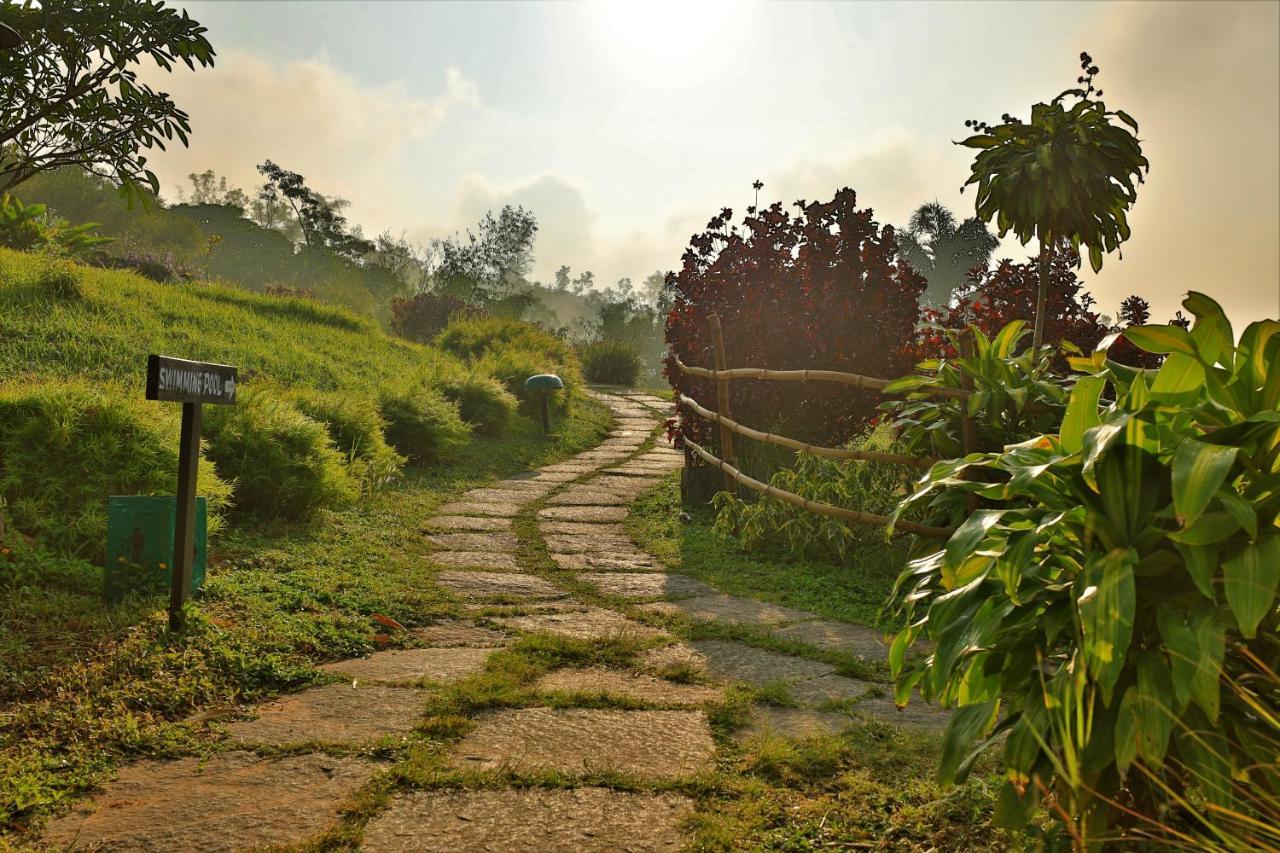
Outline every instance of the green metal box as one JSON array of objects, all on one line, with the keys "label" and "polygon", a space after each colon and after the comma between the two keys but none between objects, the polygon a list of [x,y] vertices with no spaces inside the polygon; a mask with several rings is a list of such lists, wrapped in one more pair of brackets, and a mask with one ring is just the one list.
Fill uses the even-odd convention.
[{"label": "green metal box", "polygon": [[[175,536],[176,496],[110,496],[108,502],[108,538],[105,577],[105,596],[108,601],[118,601],[131,591],[161,591],[169,588]],[[191,588],[192,592],[202,586],[205,577],[207,556],[207,500],[197,496],[195,510],[194,553]]]}]

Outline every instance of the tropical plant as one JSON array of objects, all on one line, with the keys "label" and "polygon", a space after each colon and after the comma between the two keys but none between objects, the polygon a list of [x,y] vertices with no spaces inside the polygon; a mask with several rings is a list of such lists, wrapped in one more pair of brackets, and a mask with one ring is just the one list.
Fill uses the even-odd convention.
[{"label": "tropical plant", "polygon": [[159,183],[141,150],[164,147],[176,137],[185,146],[191,129],[187,115],[166,94],[138,81],[137,69],[144,62],[169,72],[180,62],[189,68],[213,66],[214,52],[199,22],[159,1],[122,3],[110,0],[28,0],[0,5],[0,19],[22,34],[21,44],[0,54],[0,192],[7,191],[39,173],[65,166],[108,171],[125,194],[137,198],[142,185],[158,194]]},{"label": "tropical plant", "polygon": [[[1094,272],[1101,270],[1104,250],[1111,253],[1131,235],[1126,213],[1136,200],[1135,178],[1139,184],[1150,167],[1136,136],[1138,123],[1123,110],[1108,111],[1092,81],[1100,71],[1086,52],[1079,56],[1084,74],[1076,81],[1087,88],[1067,89],[1049,103],[1034,104],[1028,123],[1006,114],[1000,126],[970,119],[965,125],[980,131],[956,144],[979,150],[966,185],[977,184],[976,213],[984,223],[995,219],[1000,237],[1012,231],[1024,245],[1034,236],[1040,245],[1040,271],[1033,348],[1042,344],[1050,257],[1069,245],[1077,257],[1084,246]],[[1070,97],[1077,100],[1069,109],[1064,102]],[[1111,122],[1113,116],[1133,131]]]},{"label": "tropical plant", "polygon": [[[1113,338],[1071,364],[1084,372],[1074,383],[1059,429],[1000,450],[936,464],[899,512],[927,507],[936,522],[957,525],[943,548],[929,547],[907,566],[894,595],[906,623],[889,651],[899,703],[918,689],[925,700],[955,707],[944,741],[938,774],[946,781],[962,779],[981,750],[1003,737],[1007,780],[997,807],[1000,820],[1020,825],[1044,802],[1078,849],[1149,832],[1140,816],[1151,815],[1227,846],[1243,827],[1250,846],[1280,843],[1262,805],[1280,798],[1280,681],[1250,676],[1251,671],[1280,672],[1276,596],[1280,567],[1280,321],[1251,323],[1237,342],[1222,308],[1202,294],[1192,293],[1183,304],[1196,319],[1193,327],[1137,325],[1122,334],[1142,350],[1167,356],[1159,370],[1134,369],[1106,357]],[[932,652],[914,663],[905,653],[921,637],[932,643]]]},{"label": "tropical plant", "polygon": [[927,279],[928,285],[922,299],[928,304],[943,309],[950,304],[953,294],[964,286],[972,270],[979,268],[985,270],[999,242],[998,238],[989,232],[984,222],[974,216],[958,224],[951,211],[941,204],[935,202],[922,205],[914,211],[907,226],[897,234],[901,255],[913,268]]},{"label": "tropical plant", "polygon": [[[915,360],[912,346],[925,279],[901,260],[893,229],[875,222],[870,210],[858,209],[855,191],[845,187],[828,202],[798,202],[798,213],[787,213],[779,202],[762,211],[750,206],[740,228],[730,224],[734,212],[727,208],[711,219],[706,230],[692,238],[680,271],[668,275],[666,293],[673,300],[665,325],[670,352],[691,366],[713,367],[713,347],[708,315],[720,315],[729,365],[790,369],[815,368],[850,371],[881,377],[900,376]],[[788,414],[793,436],[821,444],[849,440],[876,413],[877,396],[837,385],[817,395],[800,383],[732,383],[732,412],[744,424],[756,426],[774,421],[779,413]],[[668,361],[667,374],[675,389],[709,405],[715,399],[713,382],[683,375]],[[682,420],[690,439],[715,446],[714,436],[703,420],[691,415]]]},{"label": "tropical plant", "polygon": [[39,248],[51,248],[71,255],[84,255],[100,245],[111,242],[111,238],[99,236],[96,232],[98,224],[89,222],[74,227],[61,219],[51,215],[44,204],[25,204],[11,194],[0,195],[0,246],[21,250],[31,250]]}]

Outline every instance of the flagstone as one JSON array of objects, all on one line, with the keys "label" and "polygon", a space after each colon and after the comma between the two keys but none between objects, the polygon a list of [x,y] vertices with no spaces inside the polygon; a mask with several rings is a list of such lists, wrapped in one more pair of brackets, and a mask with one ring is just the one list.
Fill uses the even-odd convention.
[{"label": "flagstone", "polygon": [[628,618],[614,611],[590,606],[586,610],[574,612],[533,614],[500,618],[495,620],[504,627],[522,632],[545,632],[576,639],[597,640],[627,636],[647,638],[667,635],[660,630]]},{"label": "flagstone", "polygon": [[579,574],[579,579],[591,584],[603,593],[629,598],[689,597],[714,593],[714,588],[687,576],[655,572],[636,573],[620,572],[599,572]]},{"label": "flagstone", "polygon": [[818,617],[814,614],[752,599],[716,594],[674,602],[659,602],[642,606],[643,609],[666,615],[681,615],[696,621],[718,621],[736,624],[748,624],[769,626]]},{"label": "flagstone", "polygon": [[465,501],[459,501],[441,505],[437,511],[442,515],[471,515],[501,517],[511,518],[519,515],[523,501],[493,502]]},{"label": "flagstone", "polygon": [[440,623],[415,629],[413,633],[416,638],[433,647],[491,647],[504,645],[510,642],[510,636],[494,629],[459,620],[448,620]]},{"label": "flagstone", "polygon": [[549,556],[559,568],[569,571],[617,571],[658,570],[663,567],[646,553],[635,550],[626,552],[570,553],[551,552]]},{"label": "flagstone", "polygon": [[339,683],[309,689],[257,706],[255,719],[229,723],[227,729],[232,739],[239,743],[279,746],[307,742],[359,744],[387,736],[404,735],[413,729],[420,715],[424,694],[420,690],[374,684]]},{"label": "flagstone", "polygon": [[456,681],[482,670],[492,650],[483,648],[425,648],[421,649],[390,650],[375,653],[367,657],[345,660],[323,665],[322,670],[361,681],[388,682],[409,682],[424,679],[440,682]]},{"label": "flagstone", "polygon": [[578,521],[620,522],[625,519],[628,514],[628,508],[623,506],[550,506],[538,511],[539,518],[551,520]]},{"label": "flagstone", "polygon": [[868,627],[833,621],[810,621],[793,624],[773,631],[775,636],[801,642],[826,650],[847,652],[869,660],[887,661],[888,646],[884,641],[880,632]]},{"label": "flagstone", "polygon": [[463,551],[504,552],[514,552],[518,546],[518,540],[514,533],[509,531],[495,531],[493,532],[462,532],[434,534],[426,536],[427,540],[443,549]]},{"label": "flagstone", "polygon": [[588,696],[600,695],[627,698],[658,705],[693,707],[723,701],[725,691],[722,687],[699,684],[679,683],[652,676],[602,668],[566,668],[551,672],[537,682],[534,687],[542,691],[555,691]]},{"label": "flagstone", "polygon": [[464,598],[475,599],[526,599],[531,600],[560,598],[566,596],[565,592],[539,577],[529,574],[514,572],[448,571],[437,575],[436,582],[445,589]]},{"label": "flagstone", "polygon": [[458,568],[473,568],[485,570],[514,572],[520,569],[514,555],[510,553],[491,551],[437,551],[425,554],[425,559],[436,565]]},{"label": "flagstone", "polygon": [[441,531],[503,531],[511,529],[512,523],[511,518],[484,517],[459,515],[445,515],[429,519],[426,526],[428,530]]}]

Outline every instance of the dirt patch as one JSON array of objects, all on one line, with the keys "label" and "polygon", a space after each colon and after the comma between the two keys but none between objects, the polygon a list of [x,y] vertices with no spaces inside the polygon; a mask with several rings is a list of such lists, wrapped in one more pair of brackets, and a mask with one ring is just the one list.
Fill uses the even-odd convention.
[{"label": "dirt patch", "polygon": [[438,574],[435,581],[442,587],[464,598],[475,599],[493,598],[538,600],[564,597],[566,593],[541,578],[531,575],[513,572],[457,572],[451,571]]},{"label": "dirt patch", "polygon": [[658,705],[694,707],[724,700],[723,688],[705,685],[680,683],[650,676],[600,668],[567,668],[555,671],[545,676],[534,685],[540,690],[565,692],[578,695],[624,697]]},{"label": "dirt patch", "polygon": [[640,711],[528,708],[482,714],[476,727],[455,747],[451,763],[460,768],[486,770],[507,769],[517,772],[552,770],[572,774],[618,772],[649,778],[670,779],[688,777],[710,766],[715,749],[705,715],[692,711]]},{"label": "dirt patch", "polygon": [[656,572],[640,573],[614,572],[586,573],[579,575],[580,579],[593,585],[603,593],[630,598],[670,598],[706,595],[715,592],[712,588],[690,577]]},{"label": "dirt patch", "polygon": [[485,661],[491,652],[483,648],[429,648],[423,649],[394,650],[379,652],[368,657],[351,659],[323,665],[320,669],[362,681],[387,682],[403,682],[416,681],[424,678],[442,682],[456,681],[483,669]]},{"label": "dirt patch", "polygon": [[279,745],[309,742],[334,743],[361,743],[385,736],[407,734],[417,722],[423,702],[423,693],[415,689],[370,684],[354,687],[348,682],[309,689],[259,706],[257,719],[230,723],[226,728],[234,740],[243,743]]},{"label": "dirt patch", "polygon": [[378,769],[378,765],[358,759],[312,754],[265,760],[249,752],[236,751],[203,758],[184,758],[173,761],[141,761],[127,766],[88,805],[50,823],[45,836],[46,843],[66,848],[153,851],[189,850],[222,851],[253,849],[265,846],[292,846],[332,826],[344,801]]},{"label": "dirt patch", "polygon": [[673,794],[631,794],[596,788],[567,790],[536,789],[416,792],[396,797],[386,811],[372,820],[364,834],[364,849],[376,853],[479,853],[538,850],[542,853],[610,853],[662,853],[679,850],[682,842],[681,824],[694,807],[691,799]]}]

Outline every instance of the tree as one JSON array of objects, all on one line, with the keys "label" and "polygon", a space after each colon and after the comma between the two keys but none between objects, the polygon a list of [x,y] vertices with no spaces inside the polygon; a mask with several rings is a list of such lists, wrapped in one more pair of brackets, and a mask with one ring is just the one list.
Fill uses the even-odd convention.
[{"label": "tree", "polygon": [[964,285],[971,270],[979,267],[985,269],[999,241],[976,216],[958,225],[952,212],[938,202],[922,205],[914,212],[907,226],[897,235],[901,253],[907,262],[930,282],[924,296],[925,303],[938,307],[945,307],[950,303],[953,293]]},{"label": "tree", "polygon": [[[875,223],[871,210],[858,208],[855,191],[844,187],[828,203],[797,201],[794,215],[777,203],[744,217],[740,227],[731,225],[733,212],[727,207],[709,221],[706,230],[692,237],[680,270],[667,276],[666,290],[673,304],[666,316],[666,339],[673,354],[689,365],[711,367],[712,340],[707,318],[720,314],[730,366],[784,369],[831,369],[891,378],[904,374],[914,362],[914,341],[925,279],[900,257],[893,228]],[[732,408],[736,419],[755,428],[769,428],[786,422],[787,434],[817,443],[847,440],[876,413],[877,396],[843,386],[807,387],[799,383],[732,383]],[[668,364],[668,376],[673,386],[705,404],[714,401],[714,383],[685,376]],[[684,433],[696,441],[713,440],[704,421],[686,417]]]},{"label": "tree", "polygon": [[504,296],[532,268],[532,250],[538,227],[535,215],[521,207],[505,205],[495,219],[491,211],[487,212],[475,231],[467,230],[465,237],[457,234],[440,242],[440,258],[434,273],[437,288],[459,296],[474,305],[481,305]]},{"label": "tree", "polygon": [[44,0],[38,5],[28,0],[22,5],[0,4],[0,17],[22,34],[22,44],[0,53],[0,192],[7,192],[35,175],[65,166],[104,171],[130,200],[146,198],[138,192],[144,186],[157,195],[160,182],[149,168],[142,149],[163,148],[176,137],[185,147],[191,128],[188,115],[167,95],[137,81],[137,66],[146,59],[168,72],[179,62],[190,68],[213,66],[214,50],[204,35],[206,29],[183,12],[168,8],[159,0],[126,3],[115,0]]},{"label": "tree", "polygon": [[226,178],[217,176],[212,169],[199,173],[189,173],[188,178],[192,185],[190,200],[183,197],[183,201],[195,205],[213,204],[238,208],[242,211],[249,207],[249,200],[246,194],[238,188],[229,185]]},{"label": "tree", "polygon": [[264,206],[287,204],[294,214],[305,244],[310,248],[324,248],[348,260],[357,260],[374,250],[374,244],[364,238],[355,230],[348,231],[346,218],[339,211],[349,203],[339,198],[328,198],[309,188],[301,174],[284,169],[268,159],[256,168],[268,179],[258,194]]},{"label": "tree", "polygon": [[[1048,104],[1034,104],[1027,124],[1006,113],[998,127],[971,119],[965,123],[980,132],[956,144],[979,150],[966,185],[977,184],[976,213],[985,223],[995,219],[1001,237],[1012,230],[1024,246],[1034,236],[1040,244],[1040,276],[1032,346],[1039,347],[1043,342],[1045,306],[1051,256],[1069,246],[1077,258],[1082,247],[1086,248],[1094,272],[1101,270],[1104,251],[1111,252],[1130,236],[1126,213],[1137,198],[1134,181],[1141,183],[1149,166],[1136,135],[1138,123],[1122,110],[1108,111],[1092,81],[1100,71],[1086,52],[1079,55],[1084,73],[1077,82],[1088,87],[1065,90]],[[1076,103],[1068,110],[1063,101],[1075,97]],[[1134,131],[1110,122],[1113,116]]]}]

